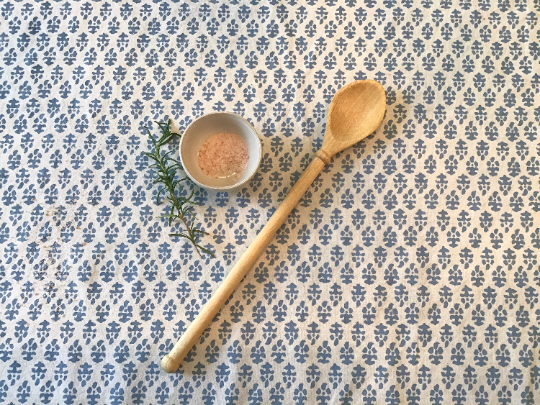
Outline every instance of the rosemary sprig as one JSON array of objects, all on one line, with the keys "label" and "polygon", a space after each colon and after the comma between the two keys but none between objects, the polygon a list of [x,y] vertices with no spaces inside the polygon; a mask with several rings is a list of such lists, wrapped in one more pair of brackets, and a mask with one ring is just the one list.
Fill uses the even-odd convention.
[{"label": "rosemary sprig", "polygon": [[188,197],[181,197],[181,183],[189,180],[187,177],[177,178],[177,171],[183,169],[179,161],[171,157],[172,151],[162,153],[162,147],[169,143],[175,136],[180,137],[180,134],[172,132],[170,126],[171,122],[169,119],[167,123],[156,122],[163,133],[159,139],[154,137],[146,127],[146,129],[154,148],[154,152],[144,152],[142,153],[154,162],[148,167],[156,169],[158,174],[153,183],[162,185],[157,194],[157,204],[160,204],[160,196],[164,194],[171,205],[169,213],[159,218],[168,218],[169,227],[174,220],[180,220],[185,226],[185,232],[169,234],[175,236],[187,239],[192,243],[200,257],[202,258],[201,251],[215,258],[213,253],[199,244],[198,241],[199,237],[208,233],[201,230],[196,227],[196,216],[193,211],[195,205],[200,205],[193,200],[194,189]]}]

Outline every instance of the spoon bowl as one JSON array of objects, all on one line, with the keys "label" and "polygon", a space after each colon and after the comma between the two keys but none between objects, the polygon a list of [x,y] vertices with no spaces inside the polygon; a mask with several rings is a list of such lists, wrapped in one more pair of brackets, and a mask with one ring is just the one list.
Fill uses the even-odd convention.
[{"label": "spoon bowl", "polygon": [[384,118],[386,103],[386,95],[383,87],[379,82],[372,80],[362,80],[353,82],[344,86],[334,95],[328,111],[326,130],[322,149],[327,155],[332,156],[360,141],[372,133],[380,124]]}]

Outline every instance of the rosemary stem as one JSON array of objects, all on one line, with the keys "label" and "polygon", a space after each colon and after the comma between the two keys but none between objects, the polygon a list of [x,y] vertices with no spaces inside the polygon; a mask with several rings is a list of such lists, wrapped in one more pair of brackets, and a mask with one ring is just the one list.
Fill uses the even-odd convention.
[{"label": "rosemary stem", "polygon": [[[195,216],[190,212],[191,204],[197,204],[192,200],[193,192],[188,198],[178,198],[175,193],[175,188],[180,187],[181,182],[187,179],[175,180],[177,168],[182,168],[177,161],[169,157],[170,152],[161,154],[161,147],[170,142],[174,137],[181,135],[170,132],[170,120],[166,123],[157,123],[162,132],[162,136],[158,139],[154,138],[147,127],[147,131],[154,146],[155,151],[149,153],[145,152],[144,154],[155,162],[151,167],[157,168],[158,176],[155,182],[163,184],[165,188],[158,191],[157,201],[159,204],[159,197],[163,189],[168,192],[167,199],[171,205],[170,214],[167,216],[169,220],[169,227],[172,223],[173,219],[179,219],[184,225],[187,232],[178,234],[171,234],[171,236],[179,236],[187,239],[191,242],[200,258],[202,259],[202,255],[201,250],[215,258],[213,253],[197,243],[197,235],[206,233],[201,230],[195,228]],[[186,214],[192,214],[192,223],[190,227],[189,221],[186,217]]]}]

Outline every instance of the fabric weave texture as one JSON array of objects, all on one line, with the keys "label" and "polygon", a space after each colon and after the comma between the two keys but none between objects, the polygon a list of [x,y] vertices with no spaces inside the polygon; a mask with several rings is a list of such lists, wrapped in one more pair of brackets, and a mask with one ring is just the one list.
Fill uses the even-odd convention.
[{"label": "fabric weave texture", "polygon": [[[0,403],[21,404],[540,404],[540,101],[540,2],[536,0],[351,0],[51,1],[3,0],[0,7]],[[201,242],[216,252],[216,258],[199,258],[190,245],[168,234],[182,230],[159,219],[168,206],[154,202],[158,191],[143,151],[151,150],[144,126],[158,134],[154,121],[172,120],[173,128],[181,132],[193,119],[211,111],[233,111],[250,120],[264,141],[261,169],[245,188],[231,193],[209,192],[189,184],[183,192],[195,191],[198,220],[208,234]],[[381,81],[387,92],[387,111],[381,127],[370,137],[334,157],[176,373],[164,374],[158,365],[272,213],[321,145],[328,106],[334,93],[347,82],[367,78]]]}]

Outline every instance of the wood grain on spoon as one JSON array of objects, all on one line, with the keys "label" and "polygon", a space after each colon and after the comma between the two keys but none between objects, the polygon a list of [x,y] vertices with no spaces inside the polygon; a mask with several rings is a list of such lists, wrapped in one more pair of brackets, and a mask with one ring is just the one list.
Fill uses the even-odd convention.
[{"label": "wood grain on spoon", "polygon": [[372,133],[381,123],[385,113],[386,99],[384,89],[380,83],[372,80],[364,80],[350,83],[346,85],[337,92],[333,98],[328,111],[326,130],[322,146],[310,164],[269,220],[244,253],[219,287],[168,355],[164,357],[161,363],[163,370],[170,373],[177,370],[181,362],[197,341],[202,333],[210,323],[256,261],[314,180],[335,154],[360,141]]}]

